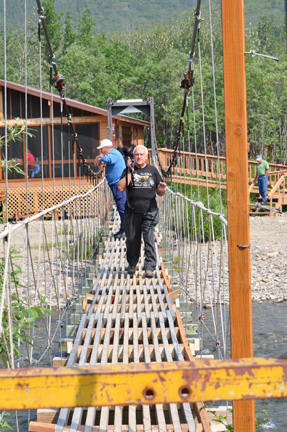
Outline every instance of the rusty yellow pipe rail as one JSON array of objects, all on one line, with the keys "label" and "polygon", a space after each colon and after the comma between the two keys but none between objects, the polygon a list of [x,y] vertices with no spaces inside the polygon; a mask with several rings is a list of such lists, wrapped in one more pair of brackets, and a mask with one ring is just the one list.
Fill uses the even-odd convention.
[{"label": "rusty yellow pipe rail", "polygon": [[268,398],[282,398],[287,397],[287,360],[259,358],[233,360],[196,360],[189,362],[113,365],[89,367],[67,368],[43,368],[8,370],[0,370],[0,410],[19,410],[43,408],[59,408],[72,407],[156,404],[208,401],[253,399]]}]

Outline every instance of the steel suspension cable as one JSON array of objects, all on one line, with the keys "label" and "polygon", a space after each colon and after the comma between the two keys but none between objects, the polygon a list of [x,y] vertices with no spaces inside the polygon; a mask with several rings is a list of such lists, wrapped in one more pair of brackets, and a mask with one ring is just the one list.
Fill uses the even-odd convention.
[{"label": "steel suspension cable", "polygon": [[39,20],[41,23],[44,33],[51,62],[51,75],[54,70],[54,77],[51,81],[51,85],[57,89],[59,93],[63,106],[67,118],[70,122],[73,133],[74,141],[76,144],[79,159],[82,160],[84,170],[90,179],[96,180],[94,179],[101,177],[104,168],[100,169],[98,172],[94,172],[91,167],[87,162],[82,149],[79,143],[76,131],[74,125],[71,120],[71,115],[68,108],[65,97],[65,77],[58,71],[56,62],[55,61],[55,55],[53,52],[45,20],[44,11],[40,0],[36,0],[37,5],[38,9]]},{"label": "steel suspension cable", "polygon": [[200,27],[199,25],[198,32],[198,47],[199,57],[200,79],[201,98],[202,118],[203,126],[202,124],[203,138],[204,146],[205,168],[206,176],[207,204],[208,209],[210,204],[209,201],[209,192],[208,179],[208,175],[209,165],[207,159],[207,153],[206,138],[205,119],[204,98],[203,84],[202,65],[201,49],[200,42]]},{"label": "steel suspension cable", "polygon": [[220,160],[219,133],[218,128],[218,120],[217,105],[216,88],[215,69],[214,52],[213,33],[212,20],[211,5],[211,1],[209,0],[209,19],[210,29],[211,51],[212,68],[213,82],[213,87],[214,105],[215,115],[216,137],[217,159],[217,167],[219,184],[220,206],[220,212],[223,213],[222,202],[221,177]]}]

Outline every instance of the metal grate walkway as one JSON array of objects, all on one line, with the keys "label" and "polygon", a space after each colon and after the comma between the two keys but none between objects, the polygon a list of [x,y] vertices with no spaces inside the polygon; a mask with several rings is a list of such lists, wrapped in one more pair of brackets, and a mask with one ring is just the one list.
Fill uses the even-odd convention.
[{"label": "metal grate walkway", "polygon": [[[180,315],[172,303],[162,270],[158,250],[158,234],[156,234],[156,244],[158,259],[158,265],[155,278],[151,279],[144,278],[143,263],[143,246],[136,274],[131,276],[126,273],[125,243],[123,239],[114,239],[112,233],[116,231],[117,219],[108,235],[103,255],[99,262],[99,269],[91,293],[87,294],[83,304],[84,313],[81,319],[71,353],[65,366],[71,367],[95,365],[183,361],[193,359],[185,333]],[[116,407],[61,409],[56,424],[47,424],[31,421],[29,430],[46,432],[79,431],[89,432],[96,431],[132,432],[141,431],[187,431],[193,432],[204,431],[211,431],[208,420],[201,415],[199,403],[192,407],[190,403],[177,404]]]}]

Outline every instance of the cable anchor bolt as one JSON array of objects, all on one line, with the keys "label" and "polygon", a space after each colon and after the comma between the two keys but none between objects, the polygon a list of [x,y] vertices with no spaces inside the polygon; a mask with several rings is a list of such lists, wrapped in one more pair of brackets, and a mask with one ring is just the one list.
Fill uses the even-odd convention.
[{"label": "cable anchor bolt", "polygon": [[256,56],[258,56],[270,59],[273,60],[278,61],[280,60],[276,57],[271,56],[258,53],[255,52],[255,50],[251,50],[248,52],[244,52],[245,55],[250,55],[253,59]]}]

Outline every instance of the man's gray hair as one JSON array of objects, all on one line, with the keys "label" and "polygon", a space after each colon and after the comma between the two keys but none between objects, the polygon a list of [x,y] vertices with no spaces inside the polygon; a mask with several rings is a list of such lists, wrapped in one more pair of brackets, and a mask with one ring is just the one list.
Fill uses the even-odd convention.
[{"label": "man's gray hair", "polygon": [[146,154],[148,154],[148,149],[143,145],[138,145],[134,148],[133,153],[134,154],[136,150],[137,149],[141,148],[145,150]]}]

